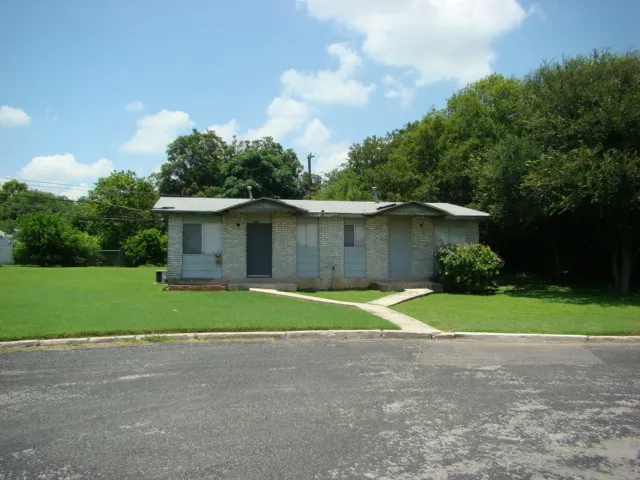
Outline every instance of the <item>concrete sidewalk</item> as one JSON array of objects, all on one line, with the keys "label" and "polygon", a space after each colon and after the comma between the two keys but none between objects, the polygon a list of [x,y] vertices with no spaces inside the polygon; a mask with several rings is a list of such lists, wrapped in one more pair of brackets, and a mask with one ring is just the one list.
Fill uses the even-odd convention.
[{"label": "concrete sidewalk", "polygon": [[416,298],[428,295],[434,293],[434,291],[426,288],[419,289],[405,289],[404,291],[389,295],[367,303],[371,305],[376,305],[388,307],[394,305]]},{"label": "concrete sidewalk", "polygon": [[[372,302],[368,303],[363,303],[347,302],[299,294],[268,289],[250,288],[250,292],[262,293],[299,299],[301,300],[355,307],[377,316],[394,324],[399,327],[402,331],[429,334],[433,334],[440,333],[440,331],[412,317],[393,310],[382,304]],[[415,289],[409,293],[403,292],[379,299],[390,298],[387,304],[391,305],[433,292],[427,289]]]}]

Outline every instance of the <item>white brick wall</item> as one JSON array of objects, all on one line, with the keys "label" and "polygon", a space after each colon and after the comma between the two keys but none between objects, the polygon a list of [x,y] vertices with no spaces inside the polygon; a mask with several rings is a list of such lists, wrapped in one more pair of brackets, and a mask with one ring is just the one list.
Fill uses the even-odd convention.
[{"label": "white brick wall", "polygon": [[[344,288],[356,281],[352,279],[344,279],[344,219],[339,217],[320,217],[319,222],[319,238],[320,276],[322,288]],[[227,279],[246,279],[246,252],[247,214],[237,213],[223,217],[222,249],[223,277]],[[296,278],[296,249],[297,235],[295,215],[287,213],[273,213],[272,238],[273,242],[272,261],[274,278]],[[388,216],[368,217],[365,222],[366,277],[370,279],[387,278],[389,273],[388,256]],[[412,276],[420,278],[429,277],[433,271],[433,253],[435,238],[434,220],[426,216],[414,216],[412,220]],[[170,215],[168,221],[168,274],[170,279],[177,279],[182,277],[183,217],[178,215]],[[479,226],[477,220],[468,220],[466,224],[466,241],[475,243],[479,241]]]},{"label": "white brick wall", "polygon": [[384,278],[388,277],[388,217],[385,216],[367,217],[365,227],[365,244],[366,266],[366,274],[368,278]]},{"label": "white brick wall", "polygon": [[434,240],[435,236],[433,219],[427,216],[414,216],[412,219],[412,276],[422,278],[432,275],[433,271],[433,258]]},{"label": "white brick wall", "polygon": [[183,243],[183,220],[182,216],[174,215],[170,215],[168,219],[168,236],[167,240],[168,260],[168,277],[176,279],[182,277],[182,265]]},{"label": "white brick wall", "polygon": [[297,236],[297,226],[296,217],[289,213],[274,213],[272,216],[272,278],[294,278],[296,274]]},{"label": "white brick wall", "polygon": [[467,228],[466,239],[467,243],[479,243],[479,220],[467,220]]},{"label": "white brick wall", "polygon": [[[319,221],[319,246],[320,268],[320,277],[330,282],[333,277],[338,278],[343,278],[344,252],[344,219],[337,217],[321,217]],[[335,266],[335,270],[331,269]]]},{"label": "white brick wall", "polygon": [[223,217],[223,248],[222,252],[223,276],[228,279],[246,279],[246,248],[247,226],[247,215],[243,213],[233,213]]}]

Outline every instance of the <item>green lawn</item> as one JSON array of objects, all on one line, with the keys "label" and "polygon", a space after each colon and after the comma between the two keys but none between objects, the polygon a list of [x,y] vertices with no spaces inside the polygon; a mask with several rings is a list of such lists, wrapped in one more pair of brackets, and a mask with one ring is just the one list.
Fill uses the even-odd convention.
[{"label": "green lawn", "polygon": [[335,291],[329,291],[307,292],[303,291],[297,292],[306,295],[341,301],[359,303],[366,303],[386,296],[395,292],[384,292],[372,290],[337,290]]},{"label": "green lawn", "polygon": [[536,333],[603,335],[640,335],[640,293],[625,298],[596,289],[575,288],[538,284],[518,285],[505,286],[495,295],[484,296],[455,294],[437,294],[412,300],[398,305],[393,309],[414,317],[436,328],[447,331]]},{"label": "green lawn", "polygon": [[163,286],[154,284],[154,268],[125,269],[121,268],[51,268],[3,267],[0,271],[0,340],[142,333],[160,333],[194,331],[266,331],[320,329],[397,329],[393,324],[354,308],[335,306],[248,292],[200,292],[162,291]]}]

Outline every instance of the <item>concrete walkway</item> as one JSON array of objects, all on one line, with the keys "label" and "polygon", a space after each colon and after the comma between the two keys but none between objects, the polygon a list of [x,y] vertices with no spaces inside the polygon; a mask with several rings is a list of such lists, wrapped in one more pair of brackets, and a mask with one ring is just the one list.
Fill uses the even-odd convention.
[{"label": "concrete walkway", "polygon": [[[355,307],[377,316],[398,326],[401,330],[416,333],[440,333],[440,331],[414,318],[396,311],[392,310],[385,305],[376,304],[372,302],[368,303],[363,303],[347,302],[311,296],[288,292],[284,292],[270,289],[250,288],[250,292],[264,293],[268,294],[288,297],[303,300],[324,303]],[[397,297],[396,301],[388,304],[393,305],[409,299],[428,294],[415,292],[425,290],[431,293],[429,289],[414,289],[414,294],[409,297],[405,296],[400,299],[403,292],[388,296],[391,297]]]},{"label": "concrete walkway", "polygon": [[388,307],[394,305],[416,298],[434,293],[433,290],[423,288],[417,289],[405,289],[404,291],[389,295],[367,303],[371,305],[376,305]]}]

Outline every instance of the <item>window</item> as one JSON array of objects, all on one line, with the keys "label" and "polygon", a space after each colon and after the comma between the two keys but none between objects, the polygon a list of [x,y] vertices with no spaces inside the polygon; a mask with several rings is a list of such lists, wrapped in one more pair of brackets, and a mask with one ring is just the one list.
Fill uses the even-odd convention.
[{"label": "window", "polygon": [[449,243],[462,244],[466,243],[466,230],[465,226],[461,226],[459,221],[444,221],[436,225],[436,241],[439,243]]},{"label": "window", "polygon": [[344,247],[364,247],[364,238],[365,236],[364,225],[352,224],[344,224]]},{"label": "window", "polygon": [[347,247],[354,247],[355,245],[355,226],[353,225],[344,225],[344,246]]},{"label": "window", "polygon": [[193,223],[191,224],[185,223],[183,226],[183,254],[202,254],[202,224],[197,224]]},{"label": "window", "polygon": [[303,223],[299,222],[297,226],[297,245],[300,247],[318,247],[318,222],[310,222],[308,223]]}]

